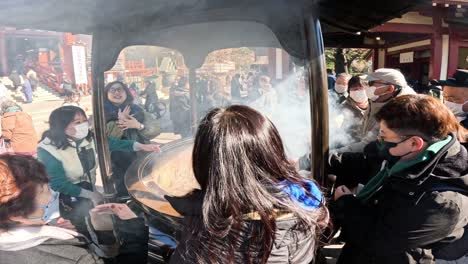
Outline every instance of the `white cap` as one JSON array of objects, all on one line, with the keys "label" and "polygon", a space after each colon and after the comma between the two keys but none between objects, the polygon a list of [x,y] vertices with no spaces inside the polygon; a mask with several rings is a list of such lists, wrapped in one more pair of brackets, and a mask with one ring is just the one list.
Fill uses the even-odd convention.
[{"label": "white cap", "polygon": [[395,69],[385,68],[380,68],[382,69],[377,69],[375,72],[371,73],[364,77],[365,80],[372,81],[380,81],[391,84],[397,85],[401,87],[405,87],[408,86],[405,78],[403,74],[399,71]]}]

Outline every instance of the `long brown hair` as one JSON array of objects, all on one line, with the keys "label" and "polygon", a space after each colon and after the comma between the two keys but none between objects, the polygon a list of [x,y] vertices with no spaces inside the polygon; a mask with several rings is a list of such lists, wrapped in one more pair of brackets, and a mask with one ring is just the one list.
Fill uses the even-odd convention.
[{"label": "long brown hair", "polygon": [[[191,226],[192,239],[201,240],[203,250],[194,253],[198,263],[231,263],[240,261],[234,256],[237,251],[248,248],[243,260],[248,263],[266,263],[273,245],[276,227],[275,216],[278,211],[294,213],[298,220],[297,228],[299,232],[315,232],[319,234],[328,222],[328,211],[323,203],[315,210],[306,210],[296,203],[291,198],[280,191],[278,184],[285,180],[304,187],[304,179],[287,159],[281,138],[276,128],[270,120],[255,110],[246,106],[234,105],[224,109],[212,109],[201,121],[195,139],[192,162],[195,177],[199,183],[204,194],[202,212],[199,223]],[[245,215],[253,212],[257,213],[260,219],[256,228],[245,230]],[[243,237],[248,239],[248,246],[242,245]],[[322,197],[314,197],[322,201]]]}]

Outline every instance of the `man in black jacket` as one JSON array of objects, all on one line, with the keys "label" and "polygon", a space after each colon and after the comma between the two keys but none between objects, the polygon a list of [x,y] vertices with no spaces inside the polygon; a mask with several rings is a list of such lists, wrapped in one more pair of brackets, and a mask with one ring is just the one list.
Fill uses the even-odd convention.
[{"label": "man in black jacket", "polygon": [[463,126],[468,129],[468,70],[463,70],[459,69],[461,70],[457,70],[453,77],[446,80],[435,81],[438,85],[443,86],[443,95],[445,104],[453,113],[461,124]]},{"label": "man in black jacket", "polygon": [[[459,142],[456,133],[449,124],[454,118],[438,99],[422,95],[406,95],[394,99],[383,107],[376,116],[380,124],[379,142],[374,150],[367,153],[344,153],[339,157],[333,155],[330,161],[331,172],[337,175],[337,180],[347,184],[336,187],[335,202],[331,209],[337,222],[342,226],[343,238],[346,244],[337,263],[380,263],[433,263],[436,258],[455,260],[468,254],[467,240],[468,206],[468,152]],[[359,183],[367,184],[354,196],[347,186],[352,187]],[[379,171],[374,174],[381,160]]]}]

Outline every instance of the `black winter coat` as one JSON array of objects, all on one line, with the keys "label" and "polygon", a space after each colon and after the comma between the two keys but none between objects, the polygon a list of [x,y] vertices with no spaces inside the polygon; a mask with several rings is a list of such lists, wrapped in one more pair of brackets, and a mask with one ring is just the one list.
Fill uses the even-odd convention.
[{"label": "black winter coat", "polygon": [[[468,151],[454,138],[437,155],[425,162],[414,165],[404,172],[387,177],[382,186],[368,202],[364,203],[351,195],[341,196],[331,208],[332,213],[337,221],[342,227],[343,237],[346,243],[338,263],[364,264],[371,263],[381,264],[392,263],[434,263],[434,258],[445,259],[457,259],[468,254],[468,247],[466,243],[468,233],[464,232],[468,223]],[[355,153],[344,153],[340,160],[332,157],[332,164],[342,172],[348,168],[348,175],[342,174],[338,176],[342,183],[354,184],[358,182],[366,183],[371,172],[378,163],[375,156]]]}]

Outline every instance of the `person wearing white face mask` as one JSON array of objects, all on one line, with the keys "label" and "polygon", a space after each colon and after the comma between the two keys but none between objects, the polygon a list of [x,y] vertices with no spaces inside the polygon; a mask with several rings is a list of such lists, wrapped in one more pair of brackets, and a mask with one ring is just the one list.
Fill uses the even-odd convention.
[{"label": "person wearing white face mask", "polygon": [[453,77],[446,80],[442,80],[436,81],[439,86],[440,84],[443,88],[443,93],[444,101],[445,105],[449,108],[456,117],[459,122],[466,128],[468,128],[468,70],[464,70],[458,69]]},{"label": "person wearing white face mask", "polygon": [[334,150],[334,152],[342,153],[345,152],[362,152],[365,146],[371,142],[376,140],[378,132],[378,124],[375,119],[375,115],[387,102],[396,97],[409,94],[416,94],[414,90],[407,85],[405,78],[402,73],[394,69],[383,68],[377,70],[373,73],[369,74],[363,78],[368,81],[370,86],[366,88],[366,94],[369,99],[369,106],[366,111],[360,133],[362,140],[339,149]]},{"label": "person wearing white face mask", "polygon": [[[66,264],[102,264],[110,262],[99,257],[113,257],[116,263],[129,263],[140,264],[147,263],[148,228],[145,226],[144,219],[140,218],[125,204],[119,204],[113,203],[100,205],[93,209],[93,215],[88,222],[89,231],[93,233],[92,239],[88,239],[82,234],[77,231],[70,221],[60,218],[58,194],[48,187],[49,181],[45,166],[32,157],[6,154],[0,156],[0,205],[0,257],[1,263],[30,264],[28,263],[41,264],[59,263]],[[115,220],[121,239],[118,250],[108,251],[109,245],[99,244],[100,233],[96,232],[94,224],[101,214],[115,214]]]},{"label": "person wearing white face mask", "polygon": [[346,117],[342,126],[347,129],[351,135],[353,142],[359,142],[361,139],[360,132],[363,122],[366,111],[369,105],[369,101],[365,89],[367,86],[366,82],[359,76],[354,76],[349,80],[348,85],[348,90],[349,95],[343,103],[342,102],[343,111]]},{"label": "person wearing white face mask", "polygon": [[341,73],[337,75],[336,82],[334,87],[334,91],[335,93],[330,96],[335,97],[335,101],[336,100],[338,104],[340,104],[344,102],[348,96],[348,83],[350,79],[350,75],[346,73]]},{"label": "person wearing white face mask", "polygon": [[[92,206],[100,203],[103,199],[102,195],[97,191],[95,187],[97,163],[96,160],[96,153],[92,134],[89,129],[89,124],[84,110],[75,106],[63,106],[53,111],[49,118],[50,129],[44,133],[38,147],[38,158],[46,167],[50,180],[50,185],[53,190],[60,193],[61,215],[72,221],[79,231],[86,233],[86,227],[83,220]],[[118,140],[109,138],[109,147],[110,151],[118,150],[123,151],[159,151],[159,146],[150,144],[143,144],[130,140]]]}]

